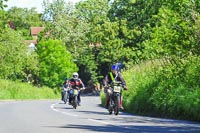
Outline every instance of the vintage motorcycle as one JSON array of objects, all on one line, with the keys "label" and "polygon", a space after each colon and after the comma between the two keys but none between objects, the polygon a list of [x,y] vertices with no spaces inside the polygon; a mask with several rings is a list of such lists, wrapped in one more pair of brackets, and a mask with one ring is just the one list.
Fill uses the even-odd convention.
[{"label": "vintage motorcycle", "polygon": [[62,94],[63,95],[62,98],[63,102],[66,104],[69,98],[69,93],[70,87],[64,88],[66,87],[63,87]]},{"label": "vintage motorcycle", "polygon": [[71,105],[72,105],[74,109],[76,109],[78,105],[78,92],[79,94],[78,89],[72,89],[72,87],[69,91],[69,98],[71,98]]},{"label": "vintage motorcycle", "polygon": [[109,100],[109,104],[108,108],[109,114],[113,114],[112,113],[114,110],[114,114],[117,115],[119,114],[120,108],[120,96],[122,92],[122,87],[121,82],[117,81],[115,82],[114,82],[112,86],[111,86],[109,90],[111,91],[110,94]]}]

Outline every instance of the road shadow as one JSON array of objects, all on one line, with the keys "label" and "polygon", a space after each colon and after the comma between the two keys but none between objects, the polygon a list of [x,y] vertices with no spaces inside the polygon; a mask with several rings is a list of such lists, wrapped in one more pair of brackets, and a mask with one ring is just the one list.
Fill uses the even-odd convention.
[{"label": "road shadow", "polygon": [[[90,125],[86,125],[83,123],[71,124],[63,126],[49,126],[47,127],[58,128],[75,129],[79,129],[84,131],[87,130],[91,132],[103,132],[108,133],[106,132],[121,133],[150,133],[148,132],[157,133],[170,133],[168,132],[175,133],[200,133],[200,123],[196,122],[184,121],[180,120],[166,119],[150,117],[148,117],[136,115],[129,113],[123,112],[119,112],[121,113],[117,116],[114,115],[110,117],[90,118],[93,120],[101,123],[108,121],[108,120],[114,122],[118,121],[118,125],[114,125],[114,123],[109,123],[102,126],[94,125],[96,123],[91,123]],[[105,111],[101,109],[99,110],[77,110],[77,112],[80,112],[87,115],[89,114],[90,115],[94,114],[99,115],[108,115],[110,116],[107,110],[105,109]],[[69,107],[59,107],[57,108],[66,109],[73,109]],[[101,104],[96,104],[96,106],[100,106],[98,107],[104,108]],[[86,119],[84,118],[83,118],[81,119]]]},{"label": "road shadow", "polygon": [[54,109],[73,109],[75,108],[68,106],[70,107],[65,106],[67,107],[54,107]]},{"label": "road shadow", "polygon": [[[70,104],[69,106],[67,102],[66,105],[63,101],[63,103],[61,102],[57,104],[58,105],[53,107],[56,109],[73,109],[73,108]],[[62,105],[62,106],[58,106],[61,105]],[[63,105],[64,105],[65,106],[63,106]]]},{"label": "road shadow", "polygon": [[60,102],[57,104],[66,104],[68,103]]},{"label": "road shadow", "polygon": [[86,130],[94,132],[105,132],[122,133],[170,133],[198,133],[200,132],[200,128],[192,128],[188,126],[180,127],[176,126],[172,127],[164,126],[140,126],[136,125],[130,126],[118,126],[112,125],[100,126],[88,125],[84,125],[76,124],[78,125],[72,124],[64,126],[50,126],[48,127],[57,128],[75,129],[85,130],[84,131]]},{"label": "road shadow", "polygon": [[108,112],[94,111],[88,111],[78,110],[78,112],[81,112],[87,114],[92,114],[105,115],[109,115]]}]

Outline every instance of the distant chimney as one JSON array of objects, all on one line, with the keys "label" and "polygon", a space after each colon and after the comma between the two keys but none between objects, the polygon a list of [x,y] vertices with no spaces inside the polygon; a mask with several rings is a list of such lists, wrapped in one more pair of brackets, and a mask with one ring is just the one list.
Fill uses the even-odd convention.
[{"label": "distant chimney", "polygon": [[16,30],[16,28],[13,22],[9,21],[8,23],[10,27],[11,28],[15,30]]}]

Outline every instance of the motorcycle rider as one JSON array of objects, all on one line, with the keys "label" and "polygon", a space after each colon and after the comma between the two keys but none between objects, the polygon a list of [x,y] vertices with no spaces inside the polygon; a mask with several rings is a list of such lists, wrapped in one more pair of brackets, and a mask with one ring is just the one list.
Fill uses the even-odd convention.
[{"label": "motorcycle rider", "polygon": [[[63,84],[62,85],[61,98],[62,101],[64,101],[65,90],[69,87],[70,87],[70,83],[68,78],[65,78],[65,80]],[[69,93],[69,91],[66,92]]]},{"label": "motorcycle rider", "polygon": [[[72,79],[70,79],[70,84],[73,90],[74,89],[78,88],[78,97],[77,95],[78,101],[78,106],[80,106],[81,99],[80,94],[80,89],[85,89],[85,87],[82,81],[79,77],[78,73],[76,72],[74,72],[73,75]],[[71,102],[72,98],[70,96],[69,98],[69,104],[71,104]]]},{"label": "motorcycle rider", "polygon": [[[106,100],[105,107],[108,108],[109,102],[109,98],[111,94],[111,92],[109,88],[109,84],[110,85],[115,81],[113,80],[118,81],[120,81],[122,83],[122,87],[126,90],[128,90],[127,85],[126,87],[126,83],[123,77],[119,71],[119,69],[118,65],[113,65],[111,68],[111,72],[110,72],[105,76],[104,83],[104,88],[106,93],[107,91],[106,96]],[[120,109],[124,110],[122,109],[124,109],[122,105],[122,93],[120,96]]]}]

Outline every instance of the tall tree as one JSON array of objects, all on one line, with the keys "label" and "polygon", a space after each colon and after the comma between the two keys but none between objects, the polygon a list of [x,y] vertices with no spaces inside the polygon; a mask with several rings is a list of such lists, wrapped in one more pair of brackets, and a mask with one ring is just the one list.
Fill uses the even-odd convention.
[{"label": "tall tree", "polygon": [[80,18],[75,11],[74,5],[71,4],[73,3],[67,3],[62,0],[58,0],[51,3],[44,3],[45,9],[43,16],[44,20],[48,23],[45,30],[50,31],[51,35],[47,38],[63,40],[61,41],[66,44],[66,48],[72,55],[76,64],[78,65],[81,71],[79,71],[80,76],[87,77],[86,75],[82,75],[83,73],[87,74],[90,69],[87,64],[89,63],[85,60],[82,60],[83,58],[86,59],[84,56],[88,48],[89,43],[88,39],[86,35],[88,33],[89,29],[89,24],[84,21],[86,20],[80,19]]},{"label": "tall tree", "polygon": [[192,53],[195,54],[199,53],[199,44],[198,40],[199,36],[199,11],[199,2],[197,1],[190,1],[190,0],[182,2],[178,0],[174,1],[169,1],[165,3],[164,0],[157,14],[152,17],[151,22],[155,22],[153,27],[148,26],[148,30],[152,32],[149,34],[149,38],[146,39],[142,44],[145,48],[144,52],[151,58],[155,58],[155,56],[169,56],[173,55],[181,57],[187,56],[187,55]]},{"label": "tall tree", "polygon": [[129,30],[126,26],[126,21],[113,21],[113,22],[107,17],[110,9],[110,2],[107,0],[89,0],[78,3],[76,6],[80,17],[82,19],[83,19],[90,24],[90,29],[87,35],[88,39],[93,46],[93,55],[95,56],[94,60],[95,64],[99,64],[96,67],[96,72],[97,74],[102,76],[106,74],[112,64],[116,63],[120,61],[122,62],[126,62],[127,60],[131,60],[131,58],[134,58],[134,54],[132,54],[132,48],[126,47],[125,48],[125,43],[121,36],[121,38],[120,39],[121,34],[120,31],[126,32]]},{"label": "tall tree", "polygon": [[51,33],[49,37],[48,35],[49,38],[62,40],[66,45],[67,49],[72,53],[73,53],[74,57],[81,52],[82,48],[85,46],[85,42],[87,39],[85,35],[88,29],[88,24],[83,21],[77,18],[77,17],[75,14],[75,9],[72,3],[68,2],[67,4],[64,0],[58,0],[51,3],[44,3],[45,10],[42,16],[42,18],[47,22],[46,29],[44,30],[52,32]]},{"label": "tall tree", "polygon": [[17,30],[21,32],[22,36],[26,39],[31,39],[30,32],[30,27],[44,26],[43,25],[43,23],[40,18],[41,16],[41,14],[38,14],[36,10],[36,8],[32,8],[30,9],[24,8],[12,7],[12,8],[8,10],[6,16],[6,20],[4,20],[8,23],[12,24],[15,28]]},{"label": "tall tree", "polygon": [[[168,0],[170,1],[162,0],[148,0],[150,1],[142,0],[138,1],[132,0],[126,0],[122,1],[118,0],[114,0],[116,1],[111,2],[111,9],[109,12],[109,17],[112,21],[119,22],[121,28],[119,32],[119,36],[123,41],[125,46],[130,46],[140,50],[136,53],[141,53],[137,58],[143,59],[148,58],[145,56],[152,57],[158,55],[158,50],[161,57],[163,53],[174,54],[186,54],[186,51],[190,51],[191,49],[198,48],[195,41],[198,36],[197,34],[199,33],[196,27],[199,27],[198,21],[199,11],[199,0],[190,1],[192,0],[181,1],[183,0]],[[155,51],[146,51],[146,49],[150,49]],[[124,27],[121,22],[126,22]],[[193,37],[189,36],[192,34],[196,36]],[[195,20],[196,24],[193,24]],[[150,45],[149,40],[151,43]]]},{"label": "tall tree", "polygon": [[100,79],[102,75],[99,73],[101,73],[101,69],[99,69],[99,66],[101,66],[98,61],[99,52],[100,48],[104,43],[102,41],[102,36],[103,32],[101,31],[100,30],[101,25],[105,22],[103,21],[108,21],[107,14],[109,9],[108,0],[89,0],[85,1],[82,1],[77,3],[76,6],[76,15],[78,19],[83,21],[87,23],[89,26],[88,30],[85,34],[87,38],[86,42],[86,48],[88,48],[84,50],[84,54],[82,55],[80,59],[81,61],[80,66],[81,66],[86,69],[84,75],[88,76],[88,72],[90,78],[93,83],[98,82]]},{"label": "tall tree", "polygon": [[4,26],[8,23],[7,20],[7,15],[6,11],[2,11],[4,10],[0,11],[0,28],[2,29],[6,27]]},{"label": "tall tree", "polygon": [[[20,36],[19,32],[16,31],[12,29],[7,25],[5,29],[0,29],[0,77],[6,79],[17,79],[24,78],[28,75],[23,75],[25,74],[29,74],[36,70],[37,60],[36,56],[33,54],[28,54],[28,48],[25,44],[22,37]],[[34,64],[35,65],[30,65],[30,64]],[[26,72],[25,70],[26,68]]]}]

